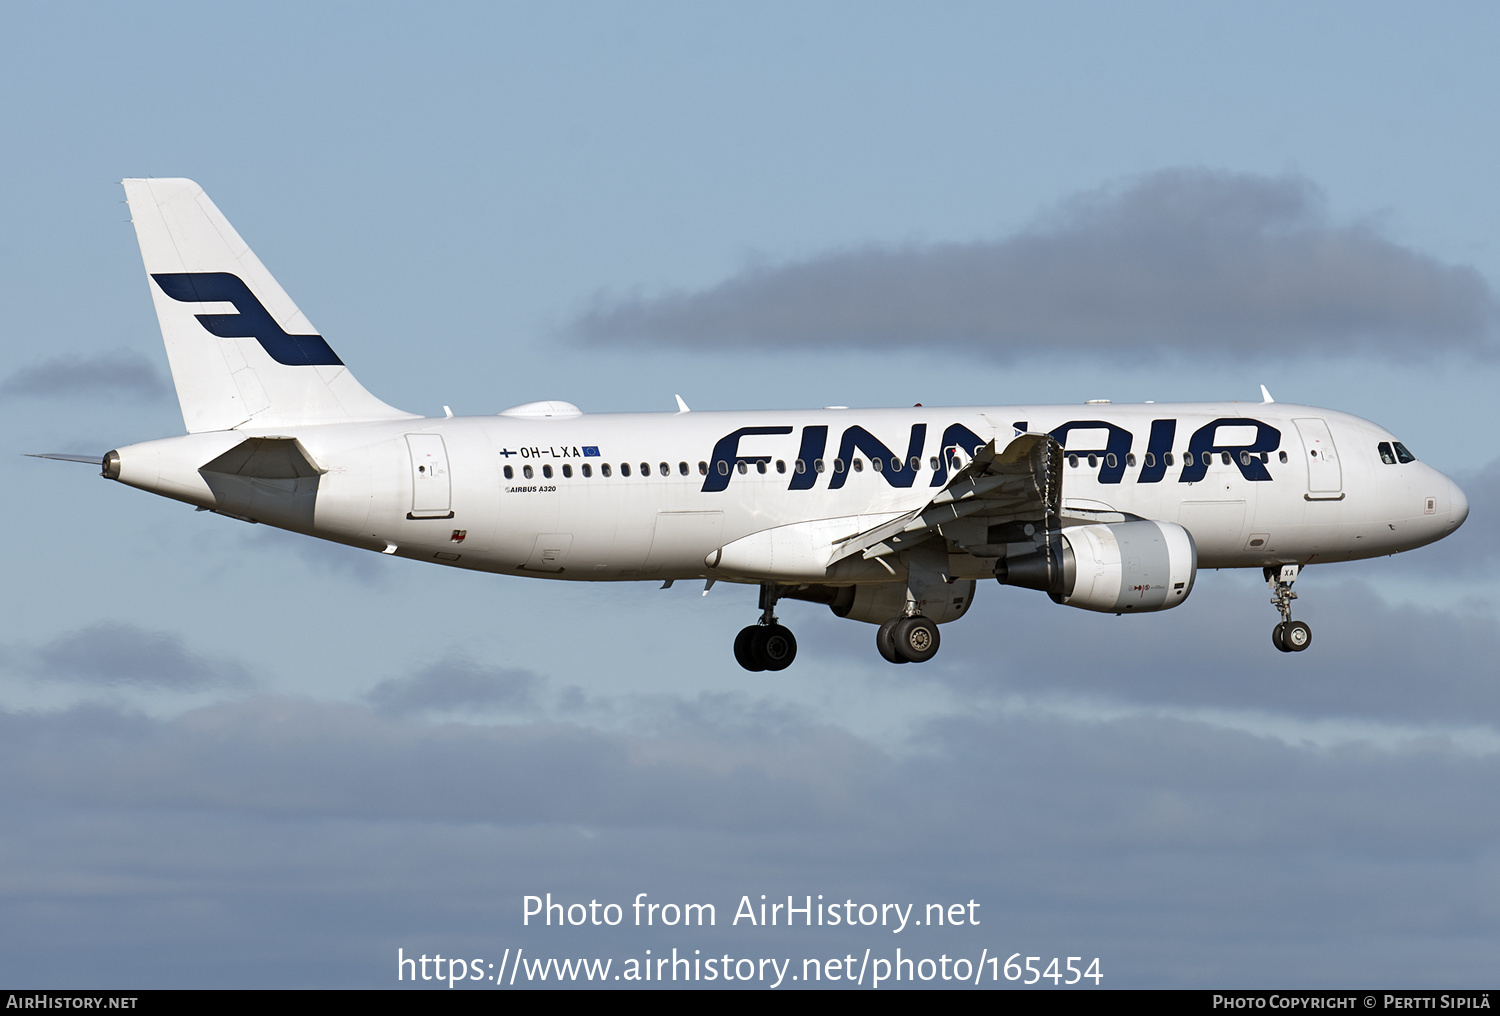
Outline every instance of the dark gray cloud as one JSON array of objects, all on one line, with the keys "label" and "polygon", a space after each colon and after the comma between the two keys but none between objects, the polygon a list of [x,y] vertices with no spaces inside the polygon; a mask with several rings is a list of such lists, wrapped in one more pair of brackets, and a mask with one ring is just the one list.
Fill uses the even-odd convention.
[{"label": "dark gray cloud", "polygon": [[1406,355],[1415,339],[1427,350],[1487,351],[1497,308],[1493,292],[1474,268],[1446,263],[1383,238],[1371,224],[1332,222],[1319,189],[1302,178],[1174,168],[1077,196],[1023,232],[998,240],[861,247],[837,250],[789,264],[753,267],[706,290],[601,298],[563,332],[574,339],[598,343],[625,341],[707,349],[747,342],[776,345],[907,349],[937,342],[1004,359],[1082,350],[1135,360],[1166,351],[1236,357],[1357,350]]},{"label": "dark gray cloud", "polygon": [[169,397],[171,389],[151,361],[137,352],[121,350],[88,355],[68,355],[51,358],[13,372],[0,382],[0,398],[108,398],[147,401],[158,401]]},{"label": "dark gray cloud", "polygon": [[245,668],[233,660],[217,659],[188,651],[177,636],[161,632],[149,632],[127,624],[100,622],[58,637],[34,651],[23,665],[39,678],[50,680],[67,680],[96,685],[191,691],[215,687],[237,687],[251,683]]},{"label": "dark gray cloud", "polygon": [[[1272,611],[1258,587],[1230,574],[1205,573],[1187,606],[1157,616],[1118,618],[1072,611],[1029,592],[990,585],[975,614],[946,629],[943,653],[927,667],[890,667],[874,658],[872,627],[836,621],[826,609],[791,603],[785,618],[805,637],[795,679],[827,685],[830,704],[923,683],[962,706],[886,744],[818,723],[786,702],[742,692],[597,696],[577,705],[606,729],[557,718],[555,683],[493,663],[449,660],[388,682],[363,705],[264,695],[162,719],[97,704],[51,713],[0,713],[0,804],[7,816],[0,955],[34,977],[64,980],[80,965],[105,982],[163,985],[387,985],[396,949],[493,958],[520,946],[533,955],[641,956],[644,949],[804,957],[876,950],[976,955],[981,948],[1103,957],[1107,986],[1469,984],[1492,969],[1500,898],[1494,852],[1500,817],[1490,805],[1500,754],[1468,751],[1440,732],[1439,724],[1498,727],[1490,661],[1498,648],[1495,621],[1389,607],[1333,569],[1311,569],[1298,586],[1318,636],[1309,653],[1285,657],[1268,644]],[[982,904],[980,928],[888,932],[733,928],[726,922],[740,895]],[[548,892],[565,900],[714,902],[721,916],[713,930],[522,928],[520,897]],[[1326,749],[1161,713],[1156,704],[1318,720],[1360,718],[1434,729],[1390,748],[1353,740]],[[1006,706],[1014,695],[1141,707],[1125,719],[1086,719]],[[429,722],[419,714],[501,700],[529,710],[505,723]],[[869,678],[850,678],[850,658],[867,660]]]},{"label": "dark gray cloud", "polygon": [[[1107,985],[1308,985],[1468,983],[1492,968],[1496,942],[1493,844],[1500,827],[1491,799],[1500,757],[1467,755],[1439,739],[1401,751],[1309,749],[1204,724],[1147,717],[1094,724],[976,710],[918,729],[912,751],[897,755],[813,725],[725,737],[717,706],[682,709],[670,734],[612,733],[547,722],[491,727],[394,721],[365,708],[265,697],[155,720],[94,707],[47,715],[0,714],[0,798],[7,812],[5,955],[35,975],[65,961],[106,982],[130,973],[137,984],[383,985],[393,978],[395,949],[493,957],[518,945],[537,955],[640,955],[648,947],[797,957],[901,948],[909,955],[1027,944],[1025,952],[1103,956]],[[860,929],[755,930],[727,922],[741,894],[889,902],[981,902],[979,929],[912,929],[901,937]],[[549,892],[565,900],[714,902],[720,924],[703,932],[522,928],[521,895]]]},{"label": "dark gray cloud", "polygon": [[807,769],[791,757],[845,759],[854,739],[837,731],[782,737],[721,738],[716,730],[699,728],[692,738],[609,733],[544,721],[518,725],[426,724],[401,721],[366,708],[265,697],[200,709],[163,724],[93,706],[48,717],[10,717],[13,731],[77,728],[89,749],[54,757],[44,740],[25,737],[13,742],[12,760],[33,774],[26,795],[143,807],[244,808],[264,814],[459,822],[559,822],[625,826],[685,822],[721,828],[777,827],[800,815],[815,815],[814,824],[849,817],[847,801],[839,801],[845,780],[875,778],[882,768],[878,751],[861,746],[862,765],[835,764]]},{"label": "dark gray cloud", "polygon": [[[1304,654],[1282,654],[1273,648],[1269,635],[1277,616],[1264,585],[1248,576],[1222,572],[1201,572],[1188,603],[1160,614],[1115,617],[1058,606],[1039,593],[986,583],[969,617],[944,628],[942,653],[922,670],[873,663],[891,682],[937,681],[980,704],[1015,695],[1169,709],[1217,709],[1319,721],[1359,721],[1433,727],[1476,725],[1500,731],[1500,682],[1495,681],[1493,660],[1500,657],[1500,625],[1490,614],[1392,605],[1377,596],[1372,585],[1349,581],[1342,565],[1306,568],[1298,582],[1294,616],[1312,624],[1315,641]],[[843,623],[824,612],[812,612],[791,622],[811,658],[873,656],[873,627]],[[1372,582],[1396,583],[1401,573],[1393,561],[1366,563],[1362,573]]]},{"label": "dark gray cloud", "polygon": [[538,695],[543,683],[540,677],[526,670],[514,668],[483,667],[463,658],[449,658],[428,667],[409,677],[388,679],[375,686],[367,696],[369,702],[383,712],[398,714],[429,712],[475,711],[484,712],[499,710],[509,712],[528,711],[538,706]]}]

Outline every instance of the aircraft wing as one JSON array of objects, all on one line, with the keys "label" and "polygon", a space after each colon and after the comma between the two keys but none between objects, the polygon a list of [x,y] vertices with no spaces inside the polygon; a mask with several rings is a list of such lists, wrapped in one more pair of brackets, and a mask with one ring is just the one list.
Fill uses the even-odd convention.
[{"label": "aircraft wing", "polygon": [[[1003,450],[997,450],[995,439],[977,450],[972,458],[928,503],[893,520],[847,538],[836,545],[828,565],[858,555],[868,560],[906,549],[938,533],[944,527],[964,518],[983,528],[1001,523],[1033,521],[1040,527],[1061,513],[1062,447],[1047,434],[1024,434],[1011,441]],[[987,543],[982,537],[968,542]]]}]

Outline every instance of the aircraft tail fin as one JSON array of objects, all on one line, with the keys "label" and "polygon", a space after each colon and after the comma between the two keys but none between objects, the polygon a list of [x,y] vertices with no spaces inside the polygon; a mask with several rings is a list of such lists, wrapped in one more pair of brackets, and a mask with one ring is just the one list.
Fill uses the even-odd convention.
[{"label": "aircraft tail fin", "polygon": [[199,186],[188,179],[128,179],[123,181],[186,427],[189,433],[241,428],[416,418],[381,402],[361,386]]}]

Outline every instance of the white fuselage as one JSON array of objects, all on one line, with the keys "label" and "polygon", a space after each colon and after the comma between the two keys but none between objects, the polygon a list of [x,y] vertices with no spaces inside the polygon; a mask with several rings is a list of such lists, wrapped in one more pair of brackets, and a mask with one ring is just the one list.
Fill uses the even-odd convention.
[{"label": "white fuselage", "polygon": [[[120,448],[120,481],[234,516],[399,556],[498,573],[585,580],[708,578],[753,579],[712,569],[705,560],[718,548],[772,528],[845,518],[851,533],[925,505],[979,442],[1003,446],[1022,431],[1054,433],[1065,450],[1062,497],[1073,515],[1116,513],[1181,524],[1194,536],[1200,568],[1253,567],[1338,561],[1392,554],[1438,540],[1463,522],[1468,503],[1454,482],[1422,462],[1385,462],[1377,447],[1395,440],[1383,427],[1346,414],[1284,403],[1201,403],[621,414],[508,415],[214,431]],[[199,468],[254,435],[297,439],[320,474],[276,479],[211,477]],[[872,563],[864,573],[829,573],[830,582],[882,579]]]}]

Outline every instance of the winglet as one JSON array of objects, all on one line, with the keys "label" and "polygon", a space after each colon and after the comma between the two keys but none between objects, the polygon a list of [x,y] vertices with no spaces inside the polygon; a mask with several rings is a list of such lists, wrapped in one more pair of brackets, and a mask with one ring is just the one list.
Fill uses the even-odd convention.
[{"label": "winglet", "polygon": [[1269,392],[1266,386],[1262,384],[1260,388],[1263,398],[1263,403],[1274,403],[1274,399]]},{"label": "winglet", "polygon": [[679,414],[683,413],[687,413],[691,411],[690,409],[680,395],[674,395],[678,408]]}]

